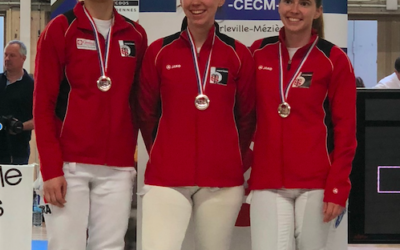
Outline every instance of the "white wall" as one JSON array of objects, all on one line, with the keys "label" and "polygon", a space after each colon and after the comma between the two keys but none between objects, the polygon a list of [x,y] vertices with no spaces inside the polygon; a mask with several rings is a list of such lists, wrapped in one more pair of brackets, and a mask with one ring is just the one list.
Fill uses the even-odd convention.
[{"label": "white wall", "polygon": [[348,55],[352,63],[355,70],[355,75],[362,78],[366,87],[368,88],[372,87],[378,83],[377,74],[377,32],[378,25],[377,21],[369,21],[357,20],[355,21],[348,21]]}]

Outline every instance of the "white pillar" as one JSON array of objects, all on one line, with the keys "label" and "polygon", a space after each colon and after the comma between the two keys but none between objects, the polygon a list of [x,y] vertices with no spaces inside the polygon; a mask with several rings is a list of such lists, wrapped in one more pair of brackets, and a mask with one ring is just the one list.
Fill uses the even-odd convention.
[{"label": "white pillar", "polygon": [[20,0],[20,40],[26,45],[27,49],[27,57],[24,66],[28,73],[34,73],[31,70],[30,66],[31,54],[30,56],[31,46],[31,0]]}]

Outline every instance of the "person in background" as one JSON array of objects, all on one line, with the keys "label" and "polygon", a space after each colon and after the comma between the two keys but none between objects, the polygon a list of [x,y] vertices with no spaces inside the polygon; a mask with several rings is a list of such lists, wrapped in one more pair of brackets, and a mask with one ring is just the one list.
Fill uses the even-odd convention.
[{"label": "person in background", "polygon": [[391,75],[387,76],[379,81],[377,85],[374,86],[374,89],[400,89],[400,57],[395,60],[394,68],[394,72]]},{"label": "person in background", "polygon": [[365,85],[363,79],[360,77],[356,77],[356,87],[359,88],[365,88]]},{"label": "person in background", "polygon": [[19,165],[24,164],[28,164],[30,153],[30,147],[29,143],[31,139],[31,132],[34,128],[33,116],[32,113],[33,99],[34,81],[23,67],[27,53],[27,48],[20,40],[13,40],[8,43],[4,50],[4,73],[0,74],[0,164]]}]

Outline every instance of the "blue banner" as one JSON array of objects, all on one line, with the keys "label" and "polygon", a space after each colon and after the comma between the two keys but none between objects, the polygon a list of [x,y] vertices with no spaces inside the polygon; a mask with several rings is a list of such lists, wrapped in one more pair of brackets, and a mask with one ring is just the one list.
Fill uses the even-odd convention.
[{"label": "blue banner", "polygon": [[176,0],[143,0],[139,2],[139,11],[142,12],[176,12],[177,8]]},{"label": "blue banner", "polygon": [[62,14],[68,11],[69,10],[73,9],[73,8],[77,2],[77,0],[57,0],[51,7],[51,18],[53,18],[60,14]]},{"label": "blue banner", "polygon": [[[224,20],[280,20],[278,10],[279,0],[226,0],[222,10],[217,13],[217,19]],[[176,0],[145,0],[143,1],[139,1],[139,6],[140,12],[176,12],[177,7]],[[323,0],[324,13],[328,13],[347,14],[347,0]],[[57,0],[52,6],[52,18],[73,8],[76,3],[76,0]]]},{"label": "blue banner", "polygon": [[[281,20],[278,12],[279,4],[279,0],[226,0],[226,1],[221,11],[218,12],[216,18],[220,20]],[[347,14],[347,0],[324,0],[323,5],[324,13]]]},{"label": "blue banner", "polygon": [[274,0],[227,0],[221,10],[217,14],[216,19],[223,20],[280,20],[278,9],[278,1]]},{"label": "blue banner", "polygon": [[323,9],[324,13],[339,14],[347,14],[348,12],[348,5],[347,7],[348,1],[346,0],[323,0]]}]

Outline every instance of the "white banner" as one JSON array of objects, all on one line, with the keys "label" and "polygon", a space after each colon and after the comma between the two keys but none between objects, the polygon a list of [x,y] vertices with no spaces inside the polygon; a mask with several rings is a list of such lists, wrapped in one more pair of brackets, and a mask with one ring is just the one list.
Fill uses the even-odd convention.
[{"label": "white banner", "polygon": [[[137,21],[139,17],[139,0],[114,0],[114,5],[117,11],[121,14],[130,19],[134,21]],[[51,3],[52,11],[51,17],[53,18],[58,15],[64,13],[68,11],[74,7],[77,1],[83,1],[81,0],[51,0],[50,3]]]},{"label": "white banner", "polygon": [[33,177],[34,165],[0,165],[0,250],[31,250],[32,226],[33,194]]},{"label": "white banner", "polygon": [[114,0],[114,5],[117,11],[121,14],[130,19],[134,21],[138,21],[139,17],[139,1],[137,0]]}]

